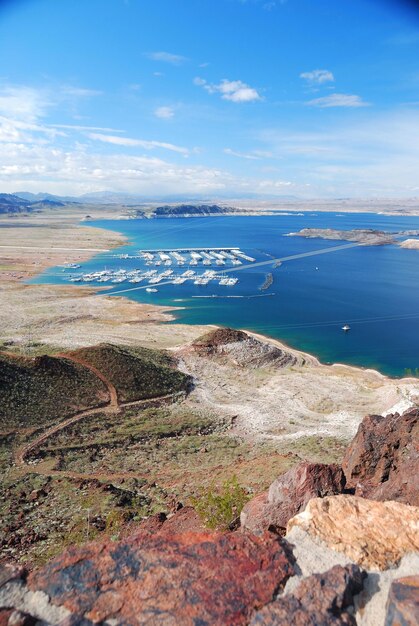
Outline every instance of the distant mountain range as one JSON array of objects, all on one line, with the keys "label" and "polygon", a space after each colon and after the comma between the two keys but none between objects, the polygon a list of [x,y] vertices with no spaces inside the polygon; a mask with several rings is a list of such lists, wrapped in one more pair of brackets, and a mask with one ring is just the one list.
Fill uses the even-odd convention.
[{"label": "distant mountain range", "polygon": [[[23,191],[18,191],[13,194],[30,202],[36,202],[49,200],[53,202],[91,204],[115,204],[129,206],[133,206],[148,203],[211,203],[237,199],[253,199],[266,200],[273,199],[272,196],[261,194],[225,194],[219,197],[199,194],[174,194],[162,196],[154,196],[108,191],[102,191],[86,193],[79,196],[60,196],[47,193],[34,193]],[[282,200],[286,201],[297,200],[296,196],[275,196],[275,200]]]},{"label": "distant mountain range", "polygon": [[46,208],[52,208],[60,206],[64,206],[64,203],[58,200],[53,200],[44,198],[33,201],[21,196],[14,194],[0,194],[0,214],[10,214],[31,212],[36,210],[40,210]]}]

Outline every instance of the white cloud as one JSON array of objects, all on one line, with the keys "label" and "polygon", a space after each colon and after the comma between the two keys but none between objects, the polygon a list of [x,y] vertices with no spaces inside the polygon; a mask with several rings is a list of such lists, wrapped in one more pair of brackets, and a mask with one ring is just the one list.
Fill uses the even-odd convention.
[{"label": "white cloud", "polygon": [[272,153],[267,151],[254,150],[250,152],[244,153],[246,152],[240,152],[229,148],[225,148],[223,153],[233,156],[249,160],[258,160],[266,158],[272,158]]},{"label": "white cloud", "polygon": [[186,57],[182,56],[183,55],[174,54],[162,51],[152,52],[145,55],[150,59],[156,61],[168,63],[174,65],[179,65],[186,61]]},{"label": "white cloud", "polygon": [[336,197],[349,196],[369,196],[373,195],[392,196],[414,195],[413,189],[417,184],[417,173],[419,169],[419,143],[413,129],[419,128],[419,111],[400,111],[391,113],[371,115],[367,110],[361,117],[351,122],[335,123],[325,122],[324,127],[310,132],[270,128],[257,136],[258,141],[264,141],[266,148],[273,153],[282,167],[282,175],[301,184],[310,183],[313,195],[331,195]]},{"label": "white cloud", "polygon": [[69,96],[78,98],[93,97],[97,96],[102,95],[103,92],[96,90],[89,89],[77,87],[69,85],[63,85],[61,88],[61,93]]},{"label": "white cloud", "polygon": [[72,124],[47,124],[45,128],[55,128],[72,130],[77,131],[97,131],[117,133],[124,133],[125,131],[120,129],[116,129],[107,127],[102,127],[82,125]]},{"label": "white cloud", "polygon": [[0,114],[20,120],[24,120],[28,122],[35,121],[46,114],[47,107],[53,106],[46,94],[39,90],[23,86],[5,86],[0,91]]},{"label": "white cloud", "polygon": [[266,179],[268,180],[262,180],[258,182],[258,187],[262,190],[277,190],[286,187],[294,186],[295,185],[291,181],[287,181],[271,179]]},{"label": "white cloud", "polygon": [[162,106],[155,109],[154,114],[157,117],[161,119],[170,119],[174,117],[174,111],[173,107],[166,106]]},{"label": "white cloud", "polygon": [[0,116],[0,142],[42,143],[45,143],[53,139],[58,136],[65,136],[65,134],[62,130],[58,130],[54,127],[31,122],[16,120],[2,116]]},{"label": "white cloud", "polygon": [[78,100],[100,95],[99,91],[66,85],[59,85],[55,87],[36,88],[20,85],[3,85],[0,89],[0,114],[12,119],[32,123],[46,116],[49,110],[59,105],[63,106],[67,104],[74,108],[74,102]]},{"label": "white cloud", "polygon": [[310,106],[316,106],[321,108],[340,107],[352,107],[350,108],[370,106],[368,102],[363,101],[361,97],[357,95],[341,94],[336,93],[323,97],[318,98],[308,101],[306,104]]},{"label": "white cloud", "polygon": [[87,135],[90,139],[121,146],[131,147],[135,147],[135,146],[143,148],[147,150],[152,150],[158,148],[171,151],[185,155],[189,155],[189,150],[185,148],[170,143],[155,141],[144,140],[98,133],[87,133]]},{"label": "white cloud", "polygon": [[322,69],[316,69],[309,72],[304,72],[300,74],[300,78],[304,79],[306,81],[310,84],[315,85],[320,85],[329,82],[334,82],[334,76],[332,72],[328,70]]},{"label": "white cloud", "polygon": [[224,78],[219,84],[211,84],[199,77],[197,77],[193,80],[195,85],[203,87],[209,93],[220,93],[222,98],[236,103],[245,102],[257,101],[262,99],[257,90],[251,87],[245,83],[239,80],[231,81]]},{"label": "white cloud", "polygon": [[52,193],[73,194],[95,191],[102,188],[153,195],[172,193],[219,193],[231,186],[232,178],[229,174],[220,170],[203,166],[184,167],[155,157],[135,156],[125,154],[107,155],[88,151],[85,146],[78,146],[71,150],[64,150],[48,146],[39,146],[12,143],[0,145],[0,175],[2,179],[2,190],[10,192],[18,188],[33,191],[48,191]]}]

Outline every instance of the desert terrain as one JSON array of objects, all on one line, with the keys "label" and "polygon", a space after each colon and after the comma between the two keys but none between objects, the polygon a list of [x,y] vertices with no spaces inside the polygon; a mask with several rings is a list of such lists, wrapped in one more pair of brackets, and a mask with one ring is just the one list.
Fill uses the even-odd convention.
[{"label": "desert terrain", "polygon": [[[74,209],[16,218],[3,218],[0,222],[1,241],[0,246],[1,261],[0,288],[0,313],[2,320],[2,342],[11,348],[28,354],[37,352],[45,345],[52,349],[70,349],[105,342],[173,350],[180,355],[184,368],[198,381],[197,392],[191,396],[191,400],[214,407],[219,411],[249,416],[238,421],[243,433],[262,434],[274,438],[285,428],[290,438],[305,434],[331,434],[348,438],[352,436],[359,420],[368,412],[387,412],[400,403],[406,403],[415,379],[393,380],[374,372],[352,367],[322,365],[313,357],[291,349],[269,338],[259,338],[297,355],[297,364],[280,372],[264,367],[254,370],[214,361],[204,363],[184,349],[186,345],[207,331],[209,327],[165,323],[174,319],[175,309],[133,302],[123,297],[107,297],[105,288],[101,294],[87,286],[64,286],[26,284],[23,280],[54,264],[80,261],[93,255],[97,249],[109,249],[125,243],[125,238],[117,233],[95,228],[88,228],[79,223],[81,215]],[[109,217],[109,213],[98,212],[94,217]],[[283,423],[295,419],[296,424]]]},{"label": "desert terrain", "polygon": [[[323,365],[314,357],[257,334],[173,323],[176,309],[136,303],[122,297],[107,297],[105,288],[99,293],[89,287],[28,284],[24,282],[47,266],[87,259],[98,249],[112,249],[126,242],[118,233],[84,227],[77,212],[69,215],[43,214],[1,220],[1,253],[0,314],[2,321],[1,348],[3,363],[21,362],[26,376],[39,366],[47,372],[64,366],[92,385],[92,374],[102,381],[88,403],[75,394],[71,412],[62,410],[62,402],[72,389],[53,387],[26,409],[16,405],[27,421],[8,422],[7,414],[1,428],[0,463],[4,479],[0,500],[0,510],[4,528],[0,528],[0,543],[7,558],[31,560],[35,565],[43,562],[68,542],[85,541],[86,515],[97,520],[97,528],[89,524],[88,539],[104,528],[126,524],[161,510],[170,511],[174,503],[195,497],[202,489],[235,477],[251,493],[258,493],[284,472],[302,461],[340,463],[346,446],[366,413],[384,414],[405,409],[419,402],[418,378],[390,379],[374,371],[340,365]],[[113,351],[152,349],[153,359],[173,358],[177,369],[192,382],[187,393],[179,397],[159,390],[152,403],[120,396],[126,375],[117,383],[110,383],[105,361],[95,368],[74,356],[76,351],[101,345]],[[90,367],[90,374],[79,368]]]}]

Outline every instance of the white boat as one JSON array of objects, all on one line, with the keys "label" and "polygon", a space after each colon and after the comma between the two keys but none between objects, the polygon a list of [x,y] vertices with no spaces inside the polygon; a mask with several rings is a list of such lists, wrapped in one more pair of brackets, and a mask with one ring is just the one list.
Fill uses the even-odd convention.
[{"label": "white boat", "polygon": [[153,293],[158,291],[157,289],[153,288],[146,288],[146,292]]},{"label": "white boat", "polygon": [[350,326],[348,325],[344,325],[342,328],[343,331],[346,332],[350,330]]}]

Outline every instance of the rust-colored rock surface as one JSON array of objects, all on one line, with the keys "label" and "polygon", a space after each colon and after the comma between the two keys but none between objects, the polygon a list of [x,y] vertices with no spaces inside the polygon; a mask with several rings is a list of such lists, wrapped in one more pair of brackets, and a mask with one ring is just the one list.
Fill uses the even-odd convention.
[{"label": "rust-colored rock surface", "polygon": [[240,517],[241,528],[257,534],[266,530],[275,530],[271,523],[271,508],[268,501],[268,492],[266,491],[257,495],[247,502],[243,508]]},{"label": "rust-colored rock surface", "polygon": [[126,626],[141,624],[156,624],[194,626],[198,624],[216,626],[247,624],[253,612],[272,600],[275,594],[293,573],[293,568],[283,541],[270,533],[262,537],[237,533],[185,533],[169,537],[141,532],[120,542],[92,543],[80,548],[70,548],[39,571],[31,574],[28,580],[29,588],[44,591],[55,605],[63,606],[76,615],[95,622],[115,618]]},{"label": "rust-colored rock surface", "polygon": [[172,516],[165,521],[160,532],[164,535],[168,536],[186,532],[205,532],[208,530],[205,526],[200,516],[192,506],[184,506]]},{"label": "rust-colored rock surface", "polygon": [[348,612],[348,608],[353,605],[353,597],[363,589],[363,575],[360,569],[352,564],[344,567],[337,565],[324,573],[312,575],[301,582],[292,595],[286,595],[269,604],[254,615],[250,623],[251,626],[278,626],[282,625],[303,626],[356,626],[356,621],[352,614]]},{"label": "rust-colored rock surface", "polygon": [[346,476],[348,487],[355,489],[355,494],[361,496],[381,501],[388,500],[395,500],[419,507],[419,410],[415,408],[407,410],[402,416],[397,413],[386,416],[371,415],[364,418],[355,437],[347,449],[342,465]]},{"label": "rust-colored rock surface", "polygon": [[399,579],[393,582],[390,588],[387,605],[387,610],[385,626],[417,626],[419,623],[419,575]]},{"label": "rust-colored rock surface", "polygon": [[345,486],[345,479],[342,469],[337,465],[330,465],[304,462],[291,469],[272,483],[267,494],[261,494],[245,505],[241,515],[241,526],[256,533],[271,529],[280,533],[285,530],[288,522],[292,517],[304,509],[310,499],[319,497],[323,497],[342,493]]},{"label": "rust-colored rock surface", "polygon": [[13,612],[13,609],[0,609],[0,626],[8,626],[9,622],[9,618],[10,618]]},{"label": "rust-colored rock surface", "polygon": [[290,520],[287,527],[287,532],[297,526],[310,535],[324,541],[330,549],[343,553],[356,563],[368,569],[383,570],[396,565],[404,554],[419,550],[419,508],[392,501],[386,502],[379,502],[349,495],[341,495],[311,500],[304,511]]}]

